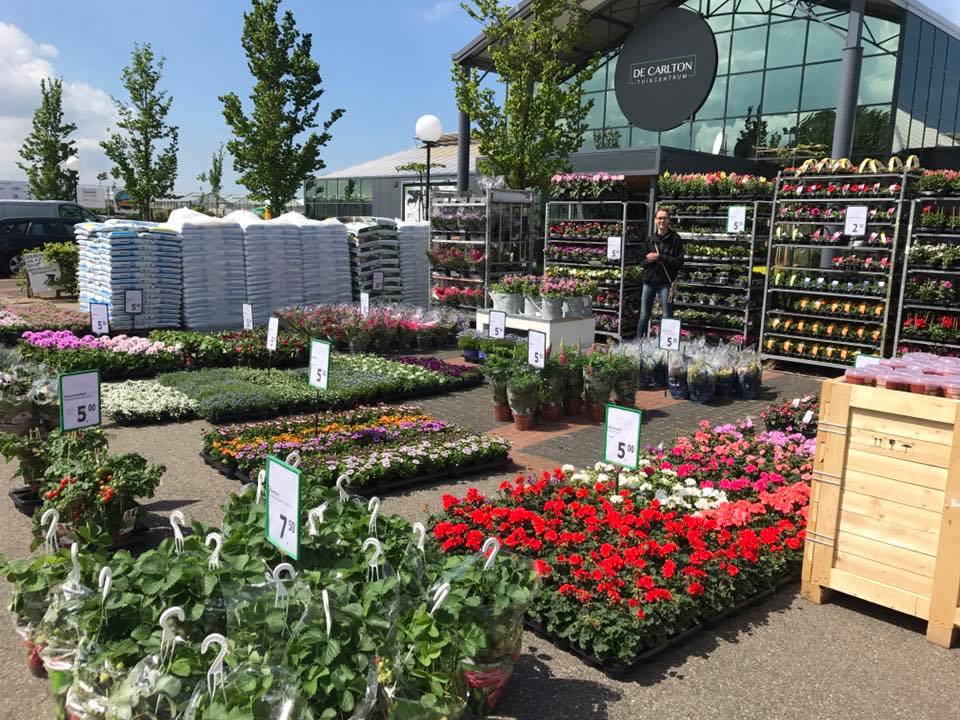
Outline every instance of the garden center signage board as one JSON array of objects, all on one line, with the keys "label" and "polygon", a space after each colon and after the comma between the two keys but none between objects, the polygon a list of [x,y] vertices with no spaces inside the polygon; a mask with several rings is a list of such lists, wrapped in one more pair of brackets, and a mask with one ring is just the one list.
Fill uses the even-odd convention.
[{"label": "garden center signage board", "polygon": [[606,404],[604,440],[604,462],[611,463],[635,470],[638,465],[642,414],[639,410]]},{"label": "garden center signage board", "polygon": [[706,20],[698,14],[680,8],[666,7],[638,24],[623,43],[617,63],[615,78],[615,93],[621,110],[631,125],[653,131],[663,131],[676,127],[696,113],[706,100],[713,86],[717,69],[718,54],[715,36]]},{"label": "garden center signage board", "polygon": [[99,370],[92,370],[61,374],[58,379],[60,414],[60,430],[65,431],[79,430],[99,425],[101,421],[100,410],[101,406]]},{"label": "garden center signage board", "polygon": [[273,316],[268,319],[268,325],[266,345],[268,351],[275,351],[277,346],[279,318]]},{"label": "garden center signage board", "polygon": [[109,310],[107,305],[103,303],[90,303],[89,309],[92,332],[96,335],[109,334],[109,319],[108,321]]},{"label": "garden center signage board", "polygon": [[661,326],[659,334],[659,348],[665,350],[678,350],[679,346],[681,327],[681,321],[677,319],[667,318],[661,320]]},{"label": "garden center signage board", "polygon": [[532,330],[528,332],[528,363],[534,367],[541,369],[545,368],[546,344],[546,333]]},{"label": "garden center signage board", "polygon": [[268,454],[266,468],[266,539],[283,553],[295,560],[299,560],[300,508],[300,499],[301,471],[273,456]]},{"label": "garden center signage board", "polygon": [[506,312],[493,310],[489,314],[488,336],[495,339],[503,339],[505,335],[506,319]]},{"label": "garden center signage board", "polygon": [[309,384],[319,390],[326,390],[328,386],[329,374],[329,367],[331,348],[331,343],[323,340],[312,339],[310,347]]},{"label": "garden center signage board", "polygon": [[746,206],[731,206],[728,208],[727,227],[727,233],[739,233],[744,232],[746,225]]},{"label": "garden center signage board", "polygon": [[143,290],[139,289],[127,289],[124,296],[125,302],[125,312],[129,314],[139,314],[143,312]]},{"label": "garden center signage board", "polygon": [[242,307],[243,330],[253,330],[253,319],[252,304],[244,303]]}]

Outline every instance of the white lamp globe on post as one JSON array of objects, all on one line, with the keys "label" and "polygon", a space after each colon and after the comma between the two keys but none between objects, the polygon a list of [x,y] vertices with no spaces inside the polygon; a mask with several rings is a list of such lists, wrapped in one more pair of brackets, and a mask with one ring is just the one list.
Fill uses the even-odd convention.
[{"label": "white lamp globe on post", "polygon": [[415,130],[416,137],[426,145],[426,184],[424,204],[429,218],[430,208],[430,183],[431,149],[433,145],[435,145],[442,135],[442,126],[441,122],[437,116],[430,114],[426,114],[419,117],[416,122]]},{"label": "white lamp globe on post", "polygon": [[69,171],[77,172],[77,179],[75,183],[75,201],[78,202],[79,170],[80,172],[80,160],[77,155],[73,155],[65,161],[65,168]]}]

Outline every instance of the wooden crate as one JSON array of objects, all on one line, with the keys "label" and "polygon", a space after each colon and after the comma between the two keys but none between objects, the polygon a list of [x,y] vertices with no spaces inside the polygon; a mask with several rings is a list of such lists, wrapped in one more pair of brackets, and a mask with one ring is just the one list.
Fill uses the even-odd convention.
[{"label": "wooden crate", "polygon": [[832,589],[928,620],[927,640],[950,648],[960,619],[960,401],[848,384],[839,379],[823,383],[802,579],[802,597],[820,604]]}]

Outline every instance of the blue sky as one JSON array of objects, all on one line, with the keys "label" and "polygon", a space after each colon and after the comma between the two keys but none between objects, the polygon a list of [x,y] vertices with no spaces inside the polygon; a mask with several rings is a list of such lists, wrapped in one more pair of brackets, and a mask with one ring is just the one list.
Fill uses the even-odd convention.
[{"label": "blue sky", "polygon": [[[80,126],[76,135],[82,163],[81,181],[95,183],[96,173],[110,168],[97,145],[114,116],[110,96],[123,97],[120,76],[134,42],[149,42],[167,58],[162,86],[174,96],[171,121],[180,126],[179,170],[176,189],[185,192],[197,189],[196,175],[209,167],[210,154],[229,137],[217,95],[234,90],[245,100],[252,82],[240,44],[243,12],[250,6],[246,0],[127,0],[32,0],[15,4],[11,1],[0,4],[0,179],[19,179],[25,177],[16,165],[17,151],[30,127],[30,118],[39,98],[39,78],[52,74],[65,78],[65,105],[70,119]],[[334,107],[346,107],[346,115],[332,127],[333,141],[321,152],[329,171],[414,145],[413,128],[417,116],[429,112],[439,115],[445,129],[455,131],[457,118],[450,77],[451,54],[476,36],[478,28],[454,0],[285,0],[281,7],[293,11],[300,30],[313,33],[313,53],[320,66],[326,92],[321,101],[321,119]],[[960,0],[926,0],[925,4],[960,25]],[[236,190],[229,161],[225,170],[228,193]]]}]

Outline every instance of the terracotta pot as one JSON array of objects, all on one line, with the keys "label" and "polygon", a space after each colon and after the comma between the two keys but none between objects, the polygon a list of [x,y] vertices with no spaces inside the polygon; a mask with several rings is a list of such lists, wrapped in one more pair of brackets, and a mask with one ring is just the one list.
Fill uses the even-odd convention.
[{"label": "terracotta pot", "polygon": [[495,420],[502,422],[509,422],[512,418],[512,414],[508,404],[497,404],[495,403],[493,407]]},{"label": "terracotta pot", "polygon": [[516,414],[513,415],[513,419],[516,429],[523,431],[534,429],[535,415],[531,413],[526,415]]},{"label": "terracotta pot", "polygon": [[542,405],[540,410],[542,418],[547,422],[559,422],[563,415],[564,406],[558,405]]},{"label": "terracotta pot", "polygon": [[603,423],[605,416],[605,405],[598,405],[588,402],[587,409],[590,420],[594,423]]},{"label": "terracotta pot", "polygon": [[563,409],[565,416],[579,416],[582,412],[582,400],[579,398],[569,398],[564,401]]}]

